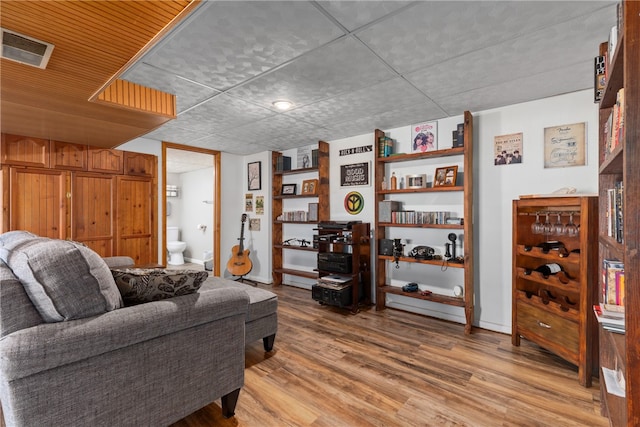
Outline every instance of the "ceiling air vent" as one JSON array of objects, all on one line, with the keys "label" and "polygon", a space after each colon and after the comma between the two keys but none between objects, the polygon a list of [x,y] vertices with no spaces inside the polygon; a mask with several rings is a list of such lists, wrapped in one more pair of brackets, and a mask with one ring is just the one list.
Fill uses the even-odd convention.
[{"label": "ceiling air vent", "polygon": [[54,47],[54,45],[2,28],[1,27],[2,43],[0,47],[0,57],[4,58],[24,64],[34,66],[42,69],[46,68],[48,62]]}]

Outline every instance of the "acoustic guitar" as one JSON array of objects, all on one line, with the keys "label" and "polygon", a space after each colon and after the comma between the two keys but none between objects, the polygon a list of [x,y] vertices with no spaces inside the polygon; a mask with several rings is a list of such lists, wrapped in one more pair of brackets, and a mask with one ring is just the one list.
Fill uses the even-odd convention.
[{"label": "acoustic guitar", "polygon": [[232,256],[227,264],[227,269],[233,276],[243,276],[249,273],[252,268],[252,263],[249,257],[249,249],[244,250],[244,226],[247,219],[247,214],[242,214],[241,221],[241,231],[238,245],[234,245],[232,249]]}]

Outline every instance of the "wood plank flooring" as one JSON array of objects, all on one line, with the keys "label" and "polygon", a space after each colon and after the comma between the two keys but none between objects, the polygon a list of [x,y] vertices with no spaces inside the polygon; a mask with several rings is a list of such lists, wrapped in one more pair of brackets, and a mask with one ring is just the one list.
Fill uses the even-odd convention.
[{"label": "wood plank flooring", "polygon": [[511,346],[510,336],[475,328],[470,336],[465,336],[461,325],[391,309],[376,311],[372,308],[353,315],[341,310],[321,305],[311,299],[310,291],[287,286],[275,287],[260,285],[279,294],[279,327],[273,353],[264,353],[261,340],[248,346],[246,356],[245,385],[240,394],[235,417],[224,419],[221,415],[220,402],[215,402],[176,423],[171,427],[192,427],[215,426],[227,427],[302,426],[325,427],[360,426],[607,426],[608,422],[600,413],[598,380],[589,390],[580,386],[574,366],[523,339],[520,347]]}]

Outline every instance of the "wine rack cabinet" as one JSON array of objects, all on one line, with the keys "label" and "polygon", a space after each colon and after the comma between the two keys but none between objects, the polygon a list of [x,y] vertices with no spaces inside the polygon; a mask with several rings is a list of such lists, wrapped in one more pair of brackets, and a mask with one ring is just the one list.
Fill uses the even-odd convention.
[{"label": "wine rack cabinet", "polygon": [[[597,339],[597,323],[592,312],[592,306],[598,303],[598,249],[597,245],[598,215],[598,198],[594,196],[530,197],[524,196],[513,202],[512,319],[512,345],[519,346],[522,337],[535,343],[577,366],[579,383],[590,388],[593,375],[598,366]],[[556,264],[562,269],[558,274],[544,275],[535,269],[546,264]],[[577,225],[577,231],[567,235],[567,227],[553,228],[557,223]],[[550,226],[543,230],[548,215]]]}]

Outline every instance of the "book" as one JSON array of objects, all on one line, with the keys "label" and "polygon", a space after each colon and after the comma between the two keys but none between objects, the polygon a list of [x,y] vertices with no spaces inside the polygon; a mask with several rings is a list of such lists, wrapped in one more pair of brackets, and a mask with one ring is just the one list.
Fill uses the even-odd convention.
[{"label": "book", "polygon": [[598,322],[604,326],[609,327],[615,329],[624,331],[625,327],[625,322],[624,318],[621,318],[604,314],[601,309],[600,305],[593,305],[593,310]]},{"label": "book", "polygon": [[[605,304],[611,304],[616,305],[618,300],[619,301],[625,298],[623,294],[619,295],[617,294],[620,290],[620,283],[616,284],[616,272],[624,271],[624,263],[616,260],[605,259],[603,260],[602,285],[602,302]],[[618,275],[618,279],[620,279],[620,275]]]}]

